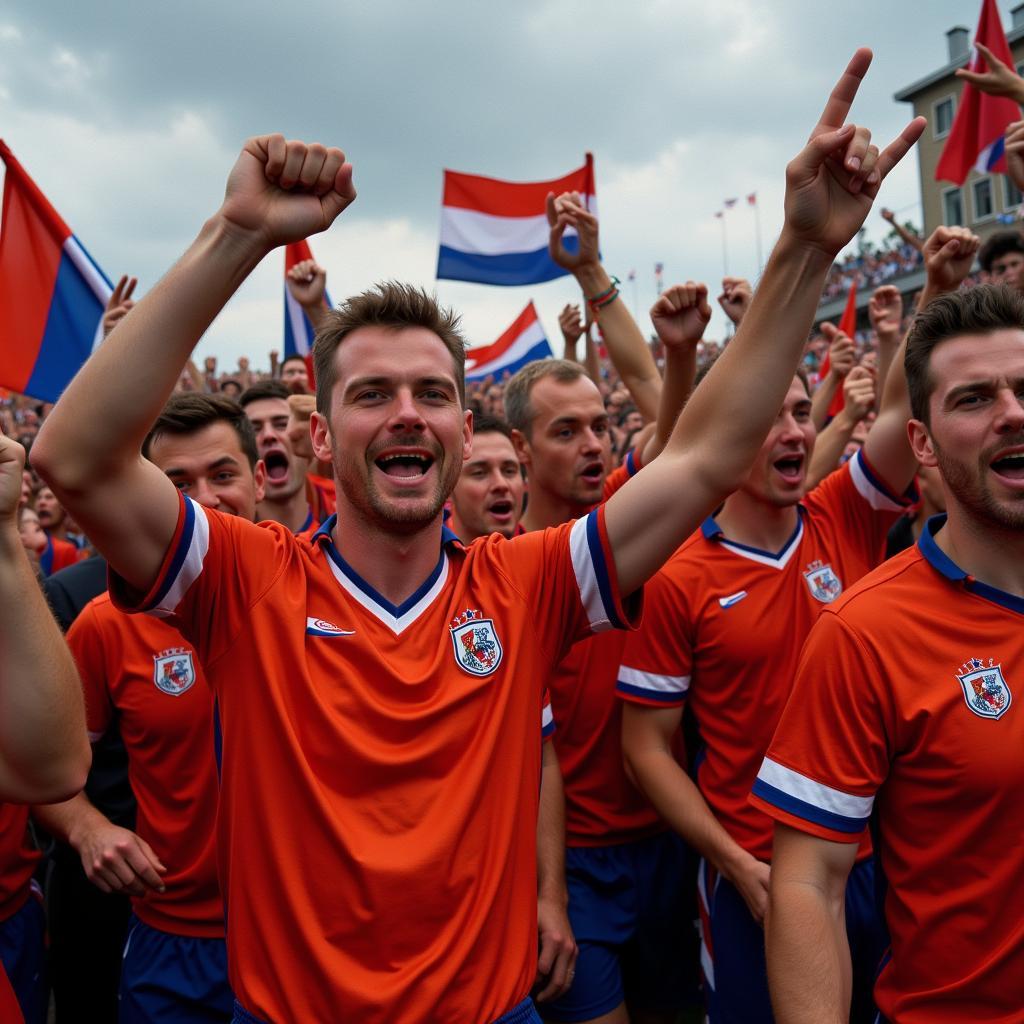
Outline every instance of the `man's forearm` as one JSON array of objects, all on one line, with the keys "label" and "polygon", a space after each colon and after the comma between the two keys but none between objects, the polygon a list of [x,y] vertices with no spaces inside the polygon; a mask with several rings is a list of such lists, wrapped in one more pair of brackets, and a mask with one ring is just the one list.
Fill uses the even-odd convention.
[{"label": "man's forearm", "polygon": [[565,813],[564,790],[560,767],[551,743],[545,743],[544,747],[537,831],[537,854],[538,894],[539,898],[555,902],[564,907],[568,901],[565,874]]},{"label": "man's forearm", "polygon": [[195,242],[161,281],[138,304],[75,377],[41,430],[33,457],[46,464],[49,479],[70,488],[131,457],[137,457],[143,439],[171,393],[196,343],[234,292],[266,252],[255,239],[214,216],[204,226]]},{"label": "man's forearm", "polygon": [[826,427],[828,418],[828,410],[836,393],[839,388],[840,382],[833,373],[829,372],[819,383],[812,396],[811,403],[811,417],[815,427],[818,431],[822,431]]},{"label": "man's forearm", "polygon": [[662,386],[655,432],[643,453],[643,464],[647,465],[662,452],[670,436],[675,424],[691,393],[696,375],[697,363],[696,345],[680,351],[674,348],[667,348],[665,360],[665,373]]},{"label": "man's forearm", "polygon": [[806,487],[808,491],[812,489],[838,467],[840,459],[852,435],[857,424],[842,411],[817,435],[806,477]]},{"label": "man's forearm", "polygon": [[32,818],[53,837],[77,850],[83,835],[91,827],[96,827],[108,824],[108,820],[88,799],[84,793],[80,793],[70,799],[58,803],[36,804],[32,809]]},{"label": "man's forearm", "polygon": [[[598,310],[600,327],[610,359],[640,412],[646,421],[655,421],[661,390],[661,378],[648,345],[620,295],[616,300]],[[601,264],[581,266],[574,274],[586,298],[592,298],[606,291],[613,283]]]},{"label": "man's forearm", "polygon": [[0,527],[0,650],[4,659],[0,672],[0,760],[3,768],[0,798],[27,800],[63,799],[83,788],[91,760],[81,686],[73,659],[47,606],[13,523]]},{"label": "man's forearm", "polygon": [[880,409],[888,378],[898,351],[902,354],[900,347],[901,338],[898,332],[896,334],[883,337],[879,334],[878,347],[878,358],[876,378],[876,386],[877,404]]},{"label": "man's forearm", "polygon": [[821,888],[808,884],[773,880],[770,893],[770,908],[766,920],[766,942],[769,985],[776,1024],[848,1024],[852,988],[852,972],[842,899],[829,899]]}]

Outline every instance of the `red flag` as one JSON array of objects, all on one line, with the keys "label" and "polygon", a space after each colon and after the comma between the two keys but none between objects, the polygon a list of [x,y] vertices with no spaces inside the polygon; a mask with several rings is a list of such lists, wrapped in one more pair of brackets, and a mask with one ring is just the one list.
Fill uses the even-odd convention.
[{"label": "red flag", "polygon": [[[838,326],[840,331],[852,339],[855,337],[856,325],[856,298],[857,286],[855,278],[850,289],[845,307]],[[841,385],[836,391],[830,403],[827,413],[829,420],[844,408],[844,398]],[[829,351],[826,351],[819,368],[819,384],[828,374],[830,367]]]},{"label": "red flag", "polygon": [[[935,178],[962,185],[973,167],[981,173],[1006,173],[1004,133],[1007,126],[1020,118],[1020,108],[1010,98],[987,95],[965,80],[954,121],[936,168]],[[1002,26],[995,0],[983,0],[975,41],[984,45],[1013,70],[1014,62]],[[969,70],[982,73],[987,70],[987,63],[976,48],[969,63]]]},{"label": "red flag", "polygon": [[747,195],[747,200],[748,204],[752,206],[757,204],[757,195],[756,191]]}]

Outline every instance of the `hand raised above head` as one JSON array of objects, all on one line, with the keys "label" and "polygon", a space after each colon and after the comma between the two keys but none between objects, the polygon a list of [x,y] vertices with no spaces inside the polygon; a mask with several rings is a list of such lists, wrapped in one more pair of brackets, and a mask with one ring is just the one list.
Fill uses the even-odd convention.
[{"label": "hand raised above head", "polygon": [[928,287],[934,294],[956,290],[969,274],[980,245],[980,238],[966,228],[938,226],[925,242],[922,251],[927,277]]},{"label": "hand raised above head", "polygon": [[[586,265],[599,263],[599,227],[598,218],[587,210],[579,192],[565,192],[556,197],[553,192],[548,194],[546,202],[547,219],[550,227],[549,250],[552,260],[561,267],[573,272]],[[566,248],[563,238],[565,232],[570,226],[576,230],[579,242],[577,252],[571,252]]]},{"label": "hand raised above head", "polygon": [[871,61],[871,51],[863,48],[856,52],[832,92],[806,146],[787,166],[784,236],[833,257],[851,240],[864,222],[881,182],[918,139],[926,126],[925,118],[914,118],[883,151],[872,144],[868,128],[847,123],[847,116]]},{"label": "hand raised above head", "polygon": [[689,345],[696,345],[700,340],[711,316],[711,309],[707,301],[708,291],[706,284],[689,281],[684,284],[671,286],[659,298],[651,308],[650,315],[659,338],[667,349],[680,348]]},{"label": "hand raised above head", "polygon": [[276,134],[249,138],[229,175],[220,217],[234,229],[268,249],[326,230],[336,218],[356,198],[352,167],[341,150],[316,143],[309,144]]}]

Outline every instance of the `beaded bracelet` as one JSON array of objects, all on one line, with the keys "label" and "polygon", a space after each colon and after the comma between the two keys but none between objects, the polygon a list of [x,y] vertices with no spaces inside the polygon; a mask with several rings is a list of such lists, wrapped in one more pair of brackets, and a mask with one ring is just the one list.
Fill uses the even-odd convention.
[{"label": "beaded bracelet", "polygon": [[618,278],[612,276],[610,286],[604,291],[597,295],[587,300],[592,309],[597,310],[609,305],[616,300],[619,296],[618,286],[620,282]]}]

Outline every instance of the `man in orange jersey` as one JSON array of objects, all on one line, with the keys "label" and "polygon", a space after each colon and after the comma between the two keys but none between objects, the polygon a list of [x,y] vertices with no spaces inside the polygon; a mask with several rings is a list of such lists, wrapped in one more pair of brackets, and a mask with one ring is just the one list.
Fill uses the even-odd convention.
[{"label": "man in orange jersey", "polygon": [[[537,1020],[528,996],[536,968],[535,833],[541,759],[536,726],[543,681],[574,640],[633,618],[638,589],[705,514],[738,485],[790,384],[829,264],[861,226],[881,180],[920,135],[924,121],[915,121],[880,155],[866,129],[843,124],[871,56],[862,49],[849,63],[807,145],[788,167],[788,219],[745,323],[685,410],[662,455],[586,518],[512,540],[461,547],[443,528],[442,509],[471,449],[471,414],[464,408],[464,344],[454,318],[416,288],[391,284],[353,298],[327,317],[316,343],[317,411],[312,420],[314,454],[333,463],[338,511],[309,542],[272,523],[257,527],[186,500],[138,453],[142,440],[197,340],[246,274],[275,246],[324,230],[355,199],[351,167],[340,150],[267,136],[248,141],[229,178],[225,200],[184,256],[97,350],[51,415],[33,450],[40,471],[112,564],[117,601],[172,617],[196,648],[218,700],[224,739],[219,829],[237,1019],[285,1022],[349,1017],[374,1024],[442,1019],[457,1024]],[[555,242],[579,218],[563,207],[551,227]],[[114,376],[134,402],[110,399]]]},{"label": "man in orange jersey", "polygon": [[753,803],[776,820],[767,944],[772,997],[780,1022],[845,1021],[849,1005],[849,955],[843,931],[841,895],[869,821],[873,821],[881,867],[886,877],[885,914],[893,943],[874,987],[882,1019],[898,1024],[1017,1021],[1024,1003],[1024,858],[1019,841],[1020,796],[1024,782],[1024,718],[1015,700],[1024,653],[1024,297],[1004,286],[981,286],[939,298],[920,312],[909,335],[905,360],[913,413],[908,432],[917,459],[940,473],[947,512],[929,520],[916,546],[889,560],[824,611],[804,645],[794,689],[753,788]]},{"label": "man in orange jersey", "polygon": [[[146,616],[127,616],[104,594],[87,604],[66,635],[77,662],[85,691],[90,738],[100,739],[116,716],[129,761],[129,779],[139,805],[134,831],[112,824],[82,793],[65,803],[35,807],[34,816],[50,833],[75,848],[88,878],[103,891],[129,893],[133,907],[121,969],[119,1020],[124,1024],[147,1024],[157,1020],[231,1021],[234,1001],[227,977],[223,906],[216,876],[215,824],[218,790],[216,753],[218,727],[213,697],[194,647],[167,621]],[[235,401],[225,396],[186,394],[172,396],[144,442],[142,452],[184,494],[203,507],[253,522],[264,485],[264,472],[250,420]]]}]

